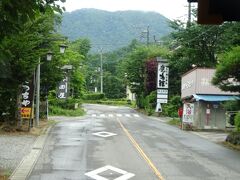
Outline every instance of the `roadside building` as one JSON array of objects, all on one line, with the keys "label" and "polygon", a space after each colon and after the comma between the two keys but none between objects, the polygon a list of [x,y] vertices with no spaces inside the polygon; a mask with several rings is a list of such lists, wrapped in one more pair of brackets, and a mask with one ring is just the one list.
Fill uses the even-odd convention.
[{"label": "roadside building", "polygon": [[226,101],[239,99],[239,94],[230,92],[226,92],[221,90],[217,87],[211,84],[211,81],[215,73],[215,69],[209,68],[195,68],[182,75],[181,84],[181,97],[184,105],[183,110],[183,116],[182,120],[184,124],[189,124],[197,129],[226,129],[227,127],[226,116],[226,112],[221,104],[222,102]]},{"label": "roadside building", "polygon": [[129,86],[126,86],[126,95],[128,100],[135,101],[136,99],[136,94],[132,92]]}]

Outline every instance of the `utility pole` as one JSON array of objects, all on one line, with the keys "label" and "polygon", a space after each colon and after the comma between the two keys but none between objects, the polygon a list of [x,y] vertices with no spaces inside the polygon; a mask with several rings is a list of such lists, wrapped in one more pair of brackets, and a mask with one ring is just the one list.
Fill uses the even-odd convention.
[{"label": "utility pole", "polygon": [[38,61],[36,76],[37,76],[36,79],[36,115],[35,122],[37,128],[39,125],[39,114],[40,98],[40,56],[39,58],[39,63]]},{"label": "utility pole", "polygon": [[149,31],[149,27],[148,25],[146,30],[145,28],[145,30],[141,32],[141,34],[140,38],[144,38],[145,39],[146,37],[146,41],[147,47],[149,45],[150,41],[150,35]]},{"label": "utility pole", "polygon": [[189,2],[188,5],[188,19],[187,26],[189,27],[191,24],[191,2]]},{"label": "utility pole", "polygon": [[147,45],[149,45],[149,34],[150,36],[149,31],[149,26],[147,26]]},{"label": "utility pole", "polygon": [[101,93],[103,93],[103,64],[102,59],[103,61],[102,55],[103,51],[102,53],[103,49],[101,47],[100,52],[100,76],[101,80],[100,78],[101,88]]}]

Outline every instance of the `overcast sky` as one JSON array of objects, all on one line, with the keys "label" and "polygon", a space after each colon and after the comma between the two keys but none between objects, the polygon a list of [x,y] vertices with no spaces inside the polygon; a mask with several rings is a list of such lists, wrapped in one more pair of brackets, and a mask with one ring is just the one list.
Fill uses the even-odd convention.
[{"label": "overcast sky", "polygon": [[105,10],[109,11],[126,10],[135,10],[152,11],[157,12],[172,20],[182,18],[180,19],[187,18],[187,4],[188,6],[187,0],[66,0],[65,4],[64,2],[64,8],[65,6],[67,12],[70,12],[78,9],[87,8],[92,8]]}]

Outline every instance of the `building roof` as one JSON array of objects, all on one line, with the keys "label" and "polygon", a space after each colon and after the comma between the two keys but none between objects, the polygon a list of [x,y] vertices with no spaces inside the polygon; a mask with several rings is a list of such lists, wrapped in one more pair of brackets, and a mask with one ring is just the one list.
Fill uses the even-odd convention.
[{"label": "building roof", "polygon": [[225,101],[236,100],[240,100],[240,96],[238,95],[233,95],[235,96],[231,95],[202,95],[194,94],[193,96],[196,100],[197,101],[203,100],[204,101],[215,102],[213,101],[217,102],[218,100],[218,102]]}]

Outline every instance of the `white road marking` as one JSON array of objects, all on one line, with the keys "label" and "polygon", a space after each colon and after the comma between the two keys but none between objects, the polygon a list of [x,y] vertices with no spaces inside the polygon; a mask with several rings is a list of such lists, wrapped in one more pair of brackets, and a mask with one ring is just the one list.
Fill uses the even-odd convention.
[{"label": "white road marking", "polygon": [[105,114],[100,114],[100,117],[105,117]]},{"label": "white road marking", "polygon": [[97,115],[96,114],[92,114],[92,117],[96,117]]},{"label": "white road marking", "polygon": [[137,114],[133,114],[134,117],[141,117]]},{"label": "white road marking", "polygon": [[98,174],[108,170],[110,170],[123,175],[121,175],[121,176],[115,179],[116,180],[127,180],[133,177],[134,176],[136,175],[132,173],[130,173],[128,172],[118,168],[108,165],[103,167],[102,167],[98,169],[85,173],[85,175],[92,178],[96,180],[110,180],[99,175]]},{"label": "white road marking", "polygon": [[131,117],[131,115],[129,114],[125,114],[126,117]]},{"label": "white road marking", "polygon": [[105,131],[101,132],[93,133],[93,135],[103,137],[108,137],[117,135],[117,134],[109,132],[106,132]]},{"label": "white road marking", "polygon": [[112,117],[113,117],[113,114],[110,114],[107,116]]},{"label": "white road marking", "polygon": [[117,117],[122,117],[122,114],[116,114]]}]

